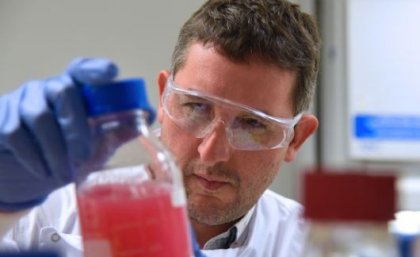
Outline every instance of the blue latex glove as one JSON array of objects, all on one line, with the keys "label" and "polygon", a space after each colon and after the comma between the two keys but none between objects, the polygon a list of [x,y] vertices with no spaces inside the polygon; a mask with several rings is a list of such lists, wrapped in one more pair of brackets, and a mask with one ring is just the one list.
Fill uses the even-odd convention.
[{"label": "blue latex glove", "polygon": [[89,145],[90,134],[83,102],[77,84],[84,83],[93,85],[111,82],[117,75],[119,69],[111,62],[104,59],[92,59],[84,58],[73,61],[63,75],[44,80],[28,82],[15,91],[0,98],[0,211],[13,211],[32,207],[44,201],[50,192],[71,182],[74,174],[74,164],[88,158],[90,153]]}]

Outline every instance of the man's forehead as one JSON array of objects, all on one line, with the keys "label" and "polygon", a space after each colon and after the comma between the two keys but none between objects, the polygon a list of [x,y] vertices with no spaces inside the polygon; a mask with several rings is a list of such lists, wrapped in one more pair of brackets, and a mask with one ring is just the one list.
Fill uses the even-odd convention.
[{"label": "man's forehead", "polygon": [[234,102],[247,105],[270,114],[270,115],[283,117],[293,115],[292,93],[296,79],[296,72],[287,69],[283,69],[273,64],[267,63],[257,59],[251,59],[246,62],[233,61],[219,53],[218,51],[211,47],[198,44],[192,44],[185,58],[185,63],[176,73],[175,80],[179,85],[186,89],[193,89],[211,95],[224,98]]}]

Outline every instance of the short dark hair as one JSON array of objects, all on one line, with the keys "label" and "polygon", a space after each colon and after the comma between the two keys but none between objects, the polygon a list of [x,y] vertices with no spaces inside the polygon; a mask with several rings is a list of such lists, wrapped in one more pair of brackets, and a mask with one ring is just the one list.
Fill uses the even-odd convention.
[{"label": "short dark hair", "polygon": [[293,93],[294,110],[295,114],[308,109],[314,93],[319,68],[320,42],[317,25],[313,17],[301,11],[298,5],[282,0],[209,0],[198,9],[186,22],[181,29],[173,54],[171,71],[174,75],[184,64],[190,46],[197,42],[213,46],[222,54],[231,60],[243,62],[249,61],[252,56],[282,68],[293,70],[297,72],[297,84]]}]

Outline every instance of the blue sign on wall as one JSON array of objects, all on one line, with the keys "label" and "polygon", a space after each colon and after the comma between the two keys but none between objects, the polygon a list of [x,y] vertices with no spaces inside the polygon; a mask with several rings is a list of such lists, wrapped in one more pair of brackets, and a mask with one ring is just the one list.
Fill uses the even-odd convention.
[{"label": "blue sign on wall", "polygon": [[354,136],[359,139],[386,140],[403,140],[420,141],[420,116],[407,116],[385,115],[357,115],[354,119]]}]

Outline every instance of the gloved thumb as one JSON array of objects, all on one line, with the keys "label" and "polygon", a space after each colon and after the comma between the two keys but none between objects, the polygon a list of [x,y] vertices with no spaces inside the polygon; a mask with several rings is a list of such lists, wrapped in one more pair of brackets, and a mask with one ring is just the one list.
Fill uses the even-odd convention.
[{"label": "gloved thumb", "polygon": [[99,85],[112,82],[118,75],[118,67],[110,60],[102,58],[77,58],[72,61],[66,70],[73,80],[81,84]]}]

